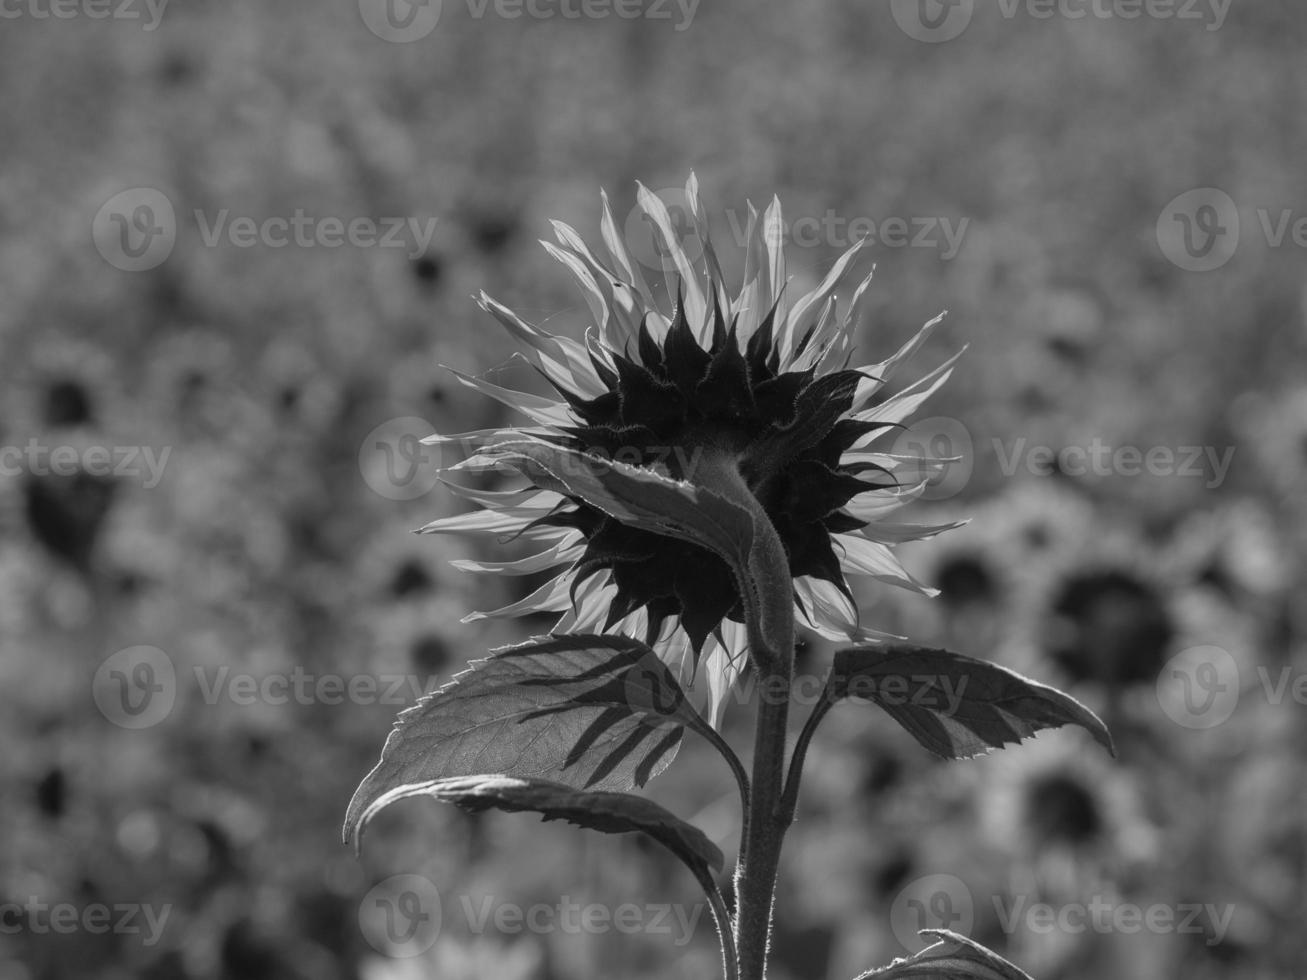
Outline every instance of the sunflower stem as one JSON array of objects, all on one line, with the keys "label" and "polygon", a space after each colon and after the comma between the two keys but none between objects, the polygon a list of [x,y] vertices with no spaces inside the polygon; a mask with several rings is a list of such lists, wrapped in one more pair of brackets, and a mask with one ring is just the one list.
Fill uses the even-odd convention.
[{"label": "sunflower stem", "polygon": [[740,980],[764,980],[772,926],[775,887],[783,841],[791,819],[783,807],[785,749],[791,679],[790,670],[772,670],[761,677],[761,700],[757,720],[750,814],[736,877],[737,899],[736,942],[740,963]]},{"label": "sunflower stem", "polygon": [[764,980],[772,926],[775,888],[782,845],[793,815],[784,805],[787,724],[793,678],[795,627],[793,591],[788,555],[773,523],[739,471],[738,459],[729,453],[704,453],[696,479],[748,511],[752,517],[752,536],[733,563],[742,600],[751,664],[758,678],[759,704],[756,723],[754,758],[736,876],[735,948],[738,955],[738,980]]},{"label": "sunflower stem", "polygon": [[755,542],[747,570],[741,574],[741,590],[753,600],[745,603],[751,661],[758,675],[759,702],[748,813],[744,827],[736,878],[736,947],[739,956],[740,980],[764,980],[772,926],[775,887],[784,838],[793,818],[784,805],[786,738],[793,677],[794,618],[788,558],[774,526],[751,494],[749,503],[755,517]]}]

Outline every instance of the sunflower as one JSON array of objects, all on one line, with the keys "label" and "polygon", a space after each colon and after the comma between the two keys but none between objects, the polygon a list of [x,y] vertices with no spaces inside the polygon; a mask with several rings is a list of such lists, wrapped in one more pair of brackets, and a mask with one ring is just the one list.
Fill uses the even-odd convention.
[{"label": "sunflower", "polygon": [[[882,635],[862,626],[845,575],[858,575],[929,594],[895,559],[890,544],[931,536],[947,528],[904,525],[886,520],[925,489],[898,479],[900,473],[922,474],[922,458],[897,451],[893,438],[904,419],[947,380],[957,356],[887,400],[876,398],[896,369],[920,348],[943,315],[928,323],[894,355],[875,365],[852,368],[852,333],[865,309],[870,273],[841,310],[836,294],[864,242],[847,249],[816,288],[790,301],[787,295],[781,207],[775,198],[762,216],[749,204],[742,288],[732,296],[724,280],[692,173],[685,189],[690,231],[681,242],[663,200],[637,183],[638,208],[655,230],[668,269],[665,314],[618,231],[606,195],[602,195],[603,256],[597,255],[569,225],[552,222],[559,244],[542,243],[578,280],[594,321],[582,341],[546,333],[483,293],[478,303],[523,344],[522,354],[558,394],[556,399],[507,388],[455,371],[460,382],[510,406],[530,421],[528,426],[431,437],[430,442],[467,449],[468,457],[448,469],[475,472],[502,471],[507,448],[532,440],[690,485],[724,460],[766,511],[786,551],[799,623],[830,639],[868,639]],[[543,550],[514,562],[457,562],[465,570],[512,575],[559,570],[542,588],[505,608],[467,618],[558,612],[558,632],[618,632],[643,637],[689,682],[704,662],[715,710],[746,661],[742,604],[731,569],[705,547],[632,526],[578,497],[530,481],[500,491],[449,486],[483,509],[433,522],[419,531],[501,535],[537,541]]]}]

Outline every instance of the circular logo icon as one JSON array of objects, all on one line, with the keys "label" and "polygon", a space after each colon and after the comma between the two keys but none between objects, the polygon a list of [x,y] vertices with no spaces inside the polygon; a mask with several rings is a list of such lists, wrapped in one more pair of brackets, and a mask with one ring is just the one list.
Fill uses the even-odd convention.
[{"label": "circular logo icon", "polygon": [[368,486],[378,494],[392,500],[410,500],[425,495],[433,488],[439,477],[442,456],[439,446],[424,444],[422,440],[433,434],[434,428],[422,418],[409,416],[393,419],[376,427],[365,437],[360,446],[358,459],[361,475]]},{"label": "circular logo icon", "polygon": [[955,39],[968,28],[974,12],[974,0],[891,0],[891,12],[900,29],[911,38],[925,43],[941,43]]},{"label": "circular logo icon", "polygon": [[118,651],[104,660],[95,673],[92,690],[94,701],[106,719],[123,728],[136,730],[152,727],[168,717],[176,701],[177,687],[174,664],[163,650],[152,646],[132,646]]},{"label": "circular logo icon", "polygon": [[[638,203],[628,214],[624,225],[625,239],[630,254],[638,262],[647,268],[667,274],[675,274],[678,270],[667,242],[654,221]],[[702,244],[697,233],[689,200],[683,189],[667,188],[653,192],[666,208],[675,244],[679,246],[692,266],[700,259],[703,253]]]},{"label": "circular logo icon", "polygon": [[168,197],[155,188],[137,187],[118,192],[103,204],[92,221],[92,238],[97,251],[111,265],[123,271],[136,272],[150,270],[162,264],[170,255],[175,245],[177,230],[174,208]]},{"label": "circular logo icon", "polygon": [[394,43],[410,43],[428,36],[436,27],[442,11],[442,0],[358,0],[360,14],[364,23],[373,34],[382,40]]},{"label": "circular logo icon", "polygon": [[694,708],[692,704],[687,705],[688,698],[665,667],[657,667],[637,662],[625,672],[622,682],[625,701],[639,716],[641,723],[655,729],[675,727],[681,724],[676,715],[683,713],[687,706]]},{"label": "circular logo icon", "polygon": [[974,467],[973,443],[970,433],[960,421],[947,417],[932,417],[915,422],[899,433],[891,451],[895,455],[909,458],[901,463],[902,471],[896,474],[902,486],[916,486],[924,481],[926,486],[919,499],[933,501],[949,499],[964,489],[970,480]]},{"label": "circular logo icon", "polygon": [[390,957],[405,958],[417,956],[430,949],[439,937],[442,920],[441,896],[434,883],[421,875],[401,874],[384,879],[369,890],[360,904],[358,916],[360,928],[366,940],[375,950]]},{"label": "circular logo icon", "polygon": [[1235,255],[1240,239],[1240,218],[1236,202],[1224,191],[1214,188],[1198,188],[1179,195],[1163,209],[1156,226],[1156,236],[1161,251],[1177,267],[1190,272],[1209,272],[1224,266]]},{"label": "circular logo icon", "polygon": [[890,917],[893,934],[906,951],[915,953],[933,944],[934,940],[919,934],[924,929],[945,929],[964,935],[970,932],[974,924],[974,904],[970,890],[960,878],[950,874],[932,874],[920,877],[910,882],[899,892],[891,906]]},{"label": "circular logo icon", "polygon": [[1159,674],[1156,687],[1159,704],[1172,721],[1188,729],[1208,729],[1223,724],[1233,713],[1240,697],[1240,677],[1237,663],[1229,652],[1217,646],[1203,645],[1185,649],[1169,660]]}]

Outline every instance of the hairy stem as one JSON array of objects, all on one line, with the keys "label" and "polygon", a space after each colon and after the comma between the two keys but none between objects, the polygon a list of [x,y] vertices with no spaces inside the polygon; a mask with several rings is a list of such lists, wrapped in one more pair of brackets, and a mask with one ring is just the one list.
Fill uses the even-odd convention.
[{"label": "hairy stem", "polygon": [[718,934],[723,958],[724,980],[738,980],[739,974],[738,957],[732,929],[732,918],[717,883],[705,867],[701,872],[696,870],[696,877],[705,894],[708,899]]},{"label": "hairy stem", "polygon": [[732,562],[744,607],[750,662],[758,678],[759,705],[756,726],[754,759],[736,878],[735,946],[739,957],[739,980],[764,980],[771,933],[775,887],[783,839],[793,816],[784,807],[787,720],[791,696],[795,629],[792,584],[787,553],[773,524],[739,472],[738,461],[726,453],[705,455],[699,474],[703,483],[751,513],[752,533]]},{"label": "hairy stem", "polygon": [[792,683],[794,640],[793,600],[788,558],[774,526],[733,465],[719,471],[713,485],[753,514],[753,539],[735,567],[745,608],[750,661],[758,676],[759,698],[752,777],[736,875],[735,945],[739,955],[740,980],[764,980],[771,932],[775,887],[783,840],[792,818],[783,807],[787,725]]},{"label": "hairy stem", "polygon": [[761,699],[757,721],[750,815],[747,835],[743,842],[736,880],[737,894],[736,943],[740,958],[741,980],[764,980],[770,940],[775,887],[782,844],[791,820],[782,807],[790,676],[787,670],[769,672],[761,678]]}]

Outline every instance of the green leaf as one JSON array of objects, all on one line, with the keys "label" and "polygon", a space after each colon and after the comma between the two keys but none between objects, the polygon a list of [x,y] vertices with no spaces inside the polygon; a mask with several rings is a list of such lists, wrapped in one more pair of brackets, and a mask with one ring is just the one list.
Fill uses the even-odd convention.
[{"label": "green leaf", "polygon": [[642,786],[671,762],[679,748],[684,727],[703,724],[667,668],[647,645],[626,637],[577,635],[539,638],[470,664],[469,669],[400,714],[383,748],[380,761],[357,788],[346,815],[343,837],[357,846],[364,815],[375,813],[380,801],[401,798],[410,787],[446,778],[493,773],[550,780],[583,789],[623,790]]},{"label": "green leaf", "polygon": [[887,966],[863,974],[856,980],[1032,980],[1028,975],[996,954],[965,937],[947,930],[923,930],[921,934],[937,938],[941,940],[910,957],[896,960]]},{"label": "green leaf", "polygon": [[865,698],[881,706],[925,748],[946,759],[968,758],[1031,737],[1041,730],[1071,724],[1082,726],[1114,756],[1116,751],[1105,725],[1097,716],[1070,696],[996,665],[943,650],[904,645],[847,649],[837,653],[828,689],[834,700],[849,697]]},{"label": "green leaf", "polygon": [[546,820],[564,820],[578,826],[610,834],[644,833],[671,850],[701,879],[712,880],[712,873],[724,867],[723,853],[702,832],[648,799],[623,793],[585,791],[551,781],[498,775],[476,775],[431,781],[406,786],[387,794],[371,805],[361,818],[364,826],[375,813],[396,800],[419,796],[428,796],[474,812],[496,809],[512,812],[537,812]]}]

